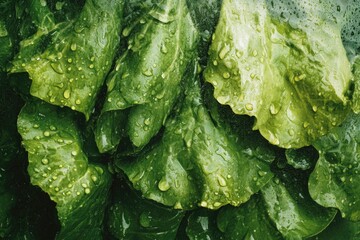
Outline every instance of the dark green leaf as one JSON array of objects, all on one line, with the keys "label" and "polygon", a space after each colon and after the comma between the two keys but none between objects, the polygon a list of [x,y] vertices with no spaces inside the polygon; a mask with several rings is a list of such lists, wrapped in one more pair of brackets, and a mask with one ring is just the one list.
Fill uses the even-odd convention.
[{"label": "dark green leaf", "polygon": [[254,141],[249,147],[238,135],[231,132],[225,122],[220,121],[214,122],[204,105],[201,96],[196,70],[192,75],[186,79],[186,85],[185,98],[173,116],[167,120],[162,138],[148,151],[144,151],[140,156],[133,160],[118,158],[115,164],[125,172],[136,189],[140,189],[144,196],[153,200],[178,209],[187,209],[199,206],[215,209],[227,204],[238,205],[246,201],[272,178],[268,162],[262,159],[269,159],[269,155],[274,155],[263,143]]},{"label": "dark green leaf", "polygon": [[360,115],[351,114],[342,125],[334,129],[327,135],[315,142],[314,146],[319,152],[319,159],[314,170],[309,179],[309,190],[312,198],[322,206],[338,208],[341,212],[343,217],[356,221],[360,221],[360,153],[360,149],[359,145],[360,141]]},{"label": "dark green leaf", "polygon": [[204,209],[199,209],[191,213],[187,220],[186,233],[190,240],[201,240],[205,239],[210,240],[218,240],[223,239],[223,233],[217,228],[217,224],[216,220],[217,218],[218,212],[210,210]]},{"label": "dark green leaf", "polygon": [[247,202],[239,207],[235,207],[227,206],[221,209],[217,220],[218,226],[224,234],[224,238],[234,240],[240,239],[247,240],[255,239],[274,240],[283,239],[280,234],[272,223],[268,215],[267,214],[265,206],[262,200],[260,195],[253,195],[251,199]]},{"label": "dark green leaf", "polygon": [[109,210],[109,229],[112,235],[118,239],[139,240],[162,240],[174,239],[181,221],[185,212],[168,208],[155,202],[144,199],[125,184],[117,181],[115,186],[114,184],[115,200]]}]

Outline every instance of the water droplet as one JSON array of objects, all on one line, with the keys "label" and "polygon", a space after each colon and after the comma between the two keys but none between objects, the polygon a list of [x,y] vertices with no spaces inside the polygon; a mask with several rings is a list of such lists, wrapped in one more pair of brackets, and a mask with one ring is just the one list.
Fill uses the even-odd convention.
[{"label": "water droplet", "polygon": [[142,72],[143,74],[144,75],[149,77],[153,75],[152,69],[150,68],[148,69],[147,69]]},{"label": "water droplet", "polygon": [[200,204],[201,207],[207,207],[208,205],[209,204],[205,201],[201,201]]},{"label": "water droplet", "polygon": [[252,54],[255,58],[258,54],[257,50],[253,50]]},{"label": "water droplet", "polygon": [[227,45],[226,45],[220,50],[219,55],[219,57],[221,60],[225,58],[225,57],[228,53],[230,51],[230,47]]},{"label": "water droplet", "polygon": [[294,136],[295,133],[293,129],[289,129],[288,132],[288,133],[290,136]]},{"label": "water droplet", "polygon": [[80,103],[81,105],[81,100],[79,99],[78,98],[75,102],[75,104],[79,105]]},{"label": "water droplet", "polygon": [[95,170],[101,175],[105,172],[104,171],[101,167],[97,166],[95,166]]},{"label": "water droplet", "polygon": [[43,135],[46,137],[50,136],[50,132],[49,131],[45,131],[44,130]]},{"label": "water droplet", "polygon": [[92,174],[91,178],[93,182],[97,182],[98,179],[97,176],[93,175]]},{"label": "water droplet", "polygon": [[158,184],[158,186],[159,190],[164,192],[170,189],[170,186],[166,179],[161,179]]},{"label": "water droplet", "polygon": [[90,64],[89,67],[91,69],[95,68],[94,67],[94,64]]},{"label": "water droplet", "polygon": [[223,74],[223,78],[226,79],[230,78],[230,73],[228,72],[224,72]]},{"label": "water droplet", "polygon": [[251,111],[253,110],[253,105],[251,103],[247,103],[245,106],[246,110]]},{"label": "water droplet", "polygon": [[69,89],[66,89],[63,94],[63,95],[65,99],[69,99],[70,97],[71,92],[70,91]]},{"label": "water droplet", "polygon": [[217,175],[217,180],[219,184],[221,187],[225,187],[227,183],[226,184],[226,180],[220,175]]},{"label": "water droplet", "polygon": [[270,113],[274,115],[276,115],[279,111],[280,110],[276,108],[274,104],[271,104],[270,107]]},{"label": "water droplet", "polygon": [[214,66],[217,66],[218,64],[217,60],[214,60],[213,63]]},{"label": "water droplet", "polygon": [[33,127],[33,128],[37,129],[35,128],[39,128],[39,125],[38,124],[34,124]]},{"label": "water droplet", "polygon": [[45,158],[44,158],[41,160],[42,164],[47,165],[49,162],[49,160]]},{"label": "water droplet", "polygon": [[83,188],[87,188],[87,184],[86,183],[82,183],[81,185]]},{"label": "water droplet", "polygon": [[312,110],[315,112],[317,112],[318,108],[315,104],[313,107],[312,105]]},{"label": "water droplet", "polygon": [[52,63],[50,64],[52,68],[55,72],[56,72],[60,74],[63,74],[64,72],[64,71],[61,64],[59,63]]},{"label": "water droplet", "polygon": [[144,121],[145,126],[146,125],[150,125],[151,121],[150,118],[146,118]]},{"label": "water droplet", "polygon": [[86,193],[84,194],[90,194],[91,191],[90,188],[85,188],[84,192]]},{"label": "water droplet", "polygon": [[149,213],[145,212],[144,212],[140,215],[139,222],[141,226],[146,228],[151,226],[151,220],[152,218]]},{"label": "water droplet", "polygon": [[162,44],[161,47],[161,52],[165,54],[168,53],[168,50],[165,44]]},{"label": "water droplet", "polygon": [[310,123],[305,121],[303,124],[303,127],[306,128],[310,125]]},{"label": "water droplet", "polygon": [[72,43],[70,47],[70,48],[72,51],[76,51],[77,47],[76,43]]},{"label": "water droplet", "polygon": [[306,78],[306,74],[303,73],[303,74],[298,75],[294,77],[295,82],[301,81],[302,80]]},{"label": "water droplet", "polygon": [[258,175],[261,177],[265,176],[267,173],[268,172],[262,171],[258,171]]}]

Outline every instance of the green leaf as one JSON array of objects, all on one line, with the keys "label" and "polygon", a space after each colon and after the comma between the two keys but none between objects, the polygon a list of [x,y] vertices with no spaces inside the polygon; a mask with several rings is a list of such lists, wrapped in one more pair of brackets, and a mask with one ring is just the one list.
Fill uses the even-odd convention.
[{"label": "green leaf", "polygon": [[[291,12],[299,12],[299,14],[293,14],[287,19],[280,19],[284,12],[282,8],[270,10],[265,0],[255,2],[248,0],[237,1],[223,0],[219,21],[212,39],[212,43],[210,48],[208,65],[204,73],[204,78],[214,86],[214,97],[222,104],[229,105],[236,114],[255,116],[257,121],[253,129],[258,129],[261,133],[270,143],[286,148],[298,148],[310,144],[320,136],[326,134],[328,130],[341,123],[349,112],[347,94],[352,76],[351,69],[341,38],[341,25],[336,23],[336,18],[330,16],[336,9],[327,14],[327,9],[331,4],[327,1],[312,8],[312,1],[281,1],[284,5],[291,4],[295,5]],[[274,5],[278,2],[270,1]]]},{"label": "green leaf", "polygon": [[223,239],[223,233],[217,227],[217,223],[216,221],[218,213],[217,211],[208,210],[204,209],[199,209],[191,213],[187,220],[186,233],[190,240],[201,240],[205,239],[210,240],[218,240]]},{"label": "green leaf", "polygon": [[285,154],[287,162],[290,165],[296,169],[303,170],[313,169],[316,163],[316,160],[318,156],[317,151],[314,147],[310,146],[309,147],[305,147],[298,149],[286,149]]},{"label": "green leaf", "polygon": [[343,217],[355,221],[360,221],[360,177],[359,173],[360,169],[360,150],[359,146],[360,140],[360,132],[359,128],[360,120],[360,116],[355,114],[350,114],[344,123],[334,129],[327,135],[323,137],[314,143],[315,148],[319,151],[319,158],[315,168],[309,179],[309,190],[313,199],[322,206],[338,208],[341,212]]},{"label": "green leaf", "polygon": [[215,209],[227,204],[238,205],[246,201],[273,177],[268,164],[264,159],[271,161],[274,157],[274,152],[261,142],[254,141],[250,146],[244,143],[240,137],[232,132],[225,121],[214,121],[205,107],[201,98],[198,76],[196,71],[186,79],[185,98],[177,109],[172,117],[167,120],[162,138],[149,150],[145,150],[135,159],[125,159],[119,156],[114,164],[125,172],[136,189],[140,190],[145,197],[178,209],[189,209],[198,206]]},{"label": "green leaf", "polygon": [[162,240],[175,239],[178,228],[185,212],[168,208],[155,202],[144,199],[133,190],[126,186],[126,183],[117,181],[115,185],[115,199],[109,210],[109,229],[112,235],[118,239],[141,240],[146,240],[144,239],[153,240],[153,239]]},{"label": "green leaf", "polygon": [[5,22],[0,18],[0,70],[1,72],[5,70],[6,68],[6,66],[12,54],[12,43],[10,37],[6,28]]},{"label": "green leaf", "polygon": [[58,217],[61,224],[61,230],[57,237],[60,239],[71,239],[83,237],[99,239],[102,234],[102,226],[105,209],[105,203],[107,198],[111,180],[109,173],[104,166],[89,163],[86,155],[82,150],[82,140],[75,119],[75,115],[69,109],[60,109],[47,103],[38,101],[34,101],[26,104],[20,113],[18,119],[18,130],[22,137],[24,146],[28,153],[29,160],[28,173],[30,175],[31,183],[38,186],[49,195],[51,199],[55,202],[58,213]]},{"label": "green leaf", "polygon": [[[180,93],[180,83],[188,64],[196,55],[197,32],[190,17],[185,0],[174,0],[172,1],[158,1],[151,9],[136,20],[131,26],[127,26],[122,32],[124,36],[129,36],[128,49],[117,61],[115,68],[110,74],[107,80],[108,91],[102,114],[97,127],[102,128],[101,124],[109,121],[101,118],[114,118],[115,112],[129,108],[127,121],[118,123],[123,126],[132,143],[139,148],[147,144],[154,135],[158,133]],[[110,133],[98,131],[97,139],[113,138]],[[114,143],[107,146],[98,145],[102,152],[115,148]],[[120,142],[120,135],[115,142]],[[112,143],[111,139],[103,142]]]},{"label": "green leaf", "polygon": [[[74,110],[84,113],[87,120],[93,109],[97,95],[111,66],[115,54],[115,50],[119,42],[119,32],[121,28],[123,1],[113,1],[95,0],[86,2],[77,20],[64,22],[56,25],[47,35],[40,31],[32,37],[21,42],[21,48],[11,72],[20,72],[25,71],[29,73],[32,83],[30,91],[32,95],[52,104],[60,106],[66,106]],[[43,9],[48,6],[42,6]]]},{"label": "green leaf", "polygon": [[244,204],[237,207],[227,206],[221,209],[218,216],[217,221],[218,226],[224,234],[224,239],[234,239],[232,240],[241,239],[248,240],[253,239],[257,239],[272,240],[283,239],[280,234],[272,223],[268,215],[267,214],[265,206],[262,201],[261,196],[256,194],[252,196],[250,200]]},{"label": "green leaf", "polygon": [[337,216],[331,224],[322,232],[318,235],[310,239],[315,240],[334,240],[343,239],[352,240],[356,240],[360,238],[360,222],[352,222],[348,220],[342,218],[340,214],[337,215]]},{"label": "green leaf", "polygon": [[313,201],[309,194],[307,185],[309,173],[298,170],[294,170],[289,167],[279,170],[275,170],[277,178],[272,179],[268,184],[261,189],[261,191],[268,214],[270,218],[274,223],[279,232],[287,239],[304,239],[317,234],[326,228],[331,222],[335,216],[337,211],[333,209],[324,208]]},{"label": "green leaf", "polygon": [[360,113],[360,56],[357,56],[354,60],[353,66],[354,84],[354,90],[352,98],[352,110],[356,113]]}]

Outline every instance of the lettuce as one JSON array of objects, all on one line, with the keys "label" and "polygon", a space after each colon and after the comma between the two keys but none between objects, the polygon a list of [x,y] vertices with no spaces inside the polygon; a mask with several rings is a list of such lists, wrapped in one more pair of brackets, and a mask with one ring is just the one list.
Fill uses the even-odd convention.
[{"label": "lettuce", "polygon": [[[206,80],[214,86],[214,96],[220,103],[229,105],[235,113],[255,116],[257,120],[254,126],[270,143],[287,148],[297,148],[311,144],[314,140],[342,122],[347,114],[349,102],[347,93],[352,78],[351,65],[347,58],[346,52],[342,44],[341,33],[341,26],[331,19],[327,19],[322,8],[316,9],[307,9],[293,22],[280,21],[278,17],[269,10],[266,1],[236,1],[224,0],[222,6],[220,17],[209,52],[209,62],[204,74]],[[311,22],[306,15],[312,15]]]},{"label": "lettuce", "polygon": [[[145,13],[139,17],[135,23],[123,29],[122,35],[126,36],[130,35],[127,46],[127,51],[120,56],[116,62],[115,67],[107,78],[107,95],[97,127],[96,138],[100,151],[105,152],[115,148],[124,134],[128,136],[133,144],[137,147],[144,147],[150,140],[159,131],[173,106],[180,92],[180,82],[190,60],[194,58],[194,49],[196,48],[197,34],[187,8],[185,0],[176,0],[172,1],[161,1],[152,8],[144,8]],[[123,135],[121,129],[126,129]]]},{"label": "lettuce", "polygon": [[13,63],[12,72],[28,72],[32,81],[30,94],[55,105],[64,106],[83,113],[88,118],[93,110],[97,95],[111,66],[111,62],[115,56],[115,50],[119,42],[119,33],[121,26],[121,20],[123,1],[103,1],[99,0],[87,1],[79,15],[72,21],[56,23],[52,13],[45,3],[39,0],[31,1],[31,7],[38,30],[32,37],[23,40],[20,45],[20,50]]},{"label": "lettuce", "polygon": [[0,239],[194,239],[359,239],[360,215],[359,141],[360,77],[360,0],[344,1],[200,0],[196,1],[180,0],[76,0],[0,0],[0,167]]},{"label": "lettuce", "polygon": [[59,109],[44,102],[34,101],[26,104],[22,109],[18,118],[18,130],[22,137],[24,146],[28,153],[29,164],[28,171],[32,184],[40,187],[43,191],[48,193],[50,197],[57,205],[58,217],[62,227],[57,237],[60,239],[72,239],[84,236],[91,237],[97,239],[101,237],[102,229],[103,216],[105,212],[105,205],[111,181],[110,175],[104,166],[89,163],[87,157],[83,151],[81,137],[73,115],[66,109]]}]

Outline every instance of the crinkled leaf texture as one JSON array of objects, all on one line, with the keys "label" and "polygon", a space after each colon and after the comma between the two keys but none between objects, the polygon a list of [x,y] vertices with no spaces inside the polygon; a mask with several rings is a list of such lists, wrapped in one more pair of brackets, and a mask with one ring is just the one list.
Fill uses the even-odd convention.
[{"label": "crinkled leaf texture", "polygon": [[351,69],[341,38],[341,24],[336,24],[335,17],[328,16],[324,10],[329,3],[323,3],[318,6],[311,1],[297,1],[290,3],[297,5],[298,9],[291,9],[301,12],[297,15],[293,14],[287,21],[281,20],[280,13],[283,9],[269,11],[266,0],[257,1],[243,0],[239,1],[223,0],[220,19],[212,39],[212,43],[209,52],[209,62],[204,74],[206,80],[214,86],[214,96],[220,103],[229,105],[236,114],[244,114],[257,117],[254,129],[258,129],[265,138],[271,143],[286,148],[298,148],[310,144],[320,136],[326,134],[328,130],[341,123],[349,111],[347,93],[352,78]]},{"label": "crinkled leaf texture", "polygon": [[136,189],[140,190],[145,197],[178,209],[189,209],[200,206],[212,209],[217,209],[226,204],[238,205],[246,201],[272,178],[269,165],[264,159],[272,160],[274,153],[260,142],[253,141],[249,146],[236,134],[230,131],[226,122],[213,120],[202,101],[198,77],[196,72],[188,74],[186,81],[185,99],[181,103],[174,115],[167,120],[162,138],[150,150],[142,152],[140,156],[135,159],[129,160],[119,157],[114,164],[125,172]]},{"label": "crinkled leaf texture", "polygon": [[184,211],[173,209],[143,198],[124,182],[115,181],[115,187],[114,200],[108,212],[109,218],[108,223],[111,234],[118,239],[139,240],[154,240],[152,239],[162,240],[175,239],[176,234],[181,221],[185,214]]},{"label": "crinkled leaf texture", "polygon": [[84,237],[90,239],[100,239],[102,235],[102,228],[103,220],[111,179],[110,175],[104,166],[93,164],[88,162],[88,158],[82,150],[82,140],[73,113],[67,109],[61,109],[57,107],[41,101],[33,101],[26,104],[21,111],[18,118],[18,130],[23,140],[23,144],[28,153],[29,164],[28,171],[32,184],[40,187],[43,191],[47,193],[56,204],[58,215],[61,225],[61,230],[58,235],[58,239],[78,239]]},{"label": "crinkled leaf texture", "polygon": [[316,235],[328,226],[335,216],[337,210],[331,209],[327,209],[319,205],[311,199],[306,186],[308,175],[302,171],[296,171],[288,167],[286,170],[278,170],[276,174],[277,177],[273,179],[260,190],[261,194],[256,194],[246,203],[235,208],[230,206],[226,206],[220,210],[217,221],[219,229],[224,233],[225,239],[304,239]]},{"label": "crinkled leaf texture", "polygon": [[[32,81],[30,93],[34,96],[55,105],[69,107],[74,110],[84,113],[88,119],[93,110],[97,95],[111,66],[119,40],[119,34],[121,26],[122,18],[123,1],[88,0],[85,4],[79,16],[73,21],[68,21],[54,25],[50,24],[55,20],[47,20],[53,16],[50,13],[43,16],[44,21],[49,23],[42,27],[39,25],[39,31],[33,36],[21,42],[21,46],[20,51],[16,59],[13,63],[12,72],[28,72]],[[36,10],[41,14],[47,6],[39,6]]]},{"label": "crinkled leaf texture", "polygon": [[180,89],[180,83],[189,61],[196,57],[197,33],[184,0],[176,0],[172,1],[160,1],[151,9],[140,17],[133,25],[123,29],[123,35],[129,35],[128,49],[117,61],[115,68],[110,74],[107,80],[108,91],[96,132],[96,141],[101,152],[112,150],[119,144],[122,135],[120,130],[117,136],[112,132],[106,131],[103,125],[108,125],[116,115],[116,111],[123,111],[128,108],[126,120],[112,123],[116,129],[120,125],[126,132],[133,144],[138,147],[142,147],[147,144],[154,135],[158,133],[179,95]]},{"label": "crinkled leaf texture", "polygon": [[309,180],[309,187],[310,193],[314,200],[325,207],[331,207],[338,208],[341,212],[343,217],[355,221],[360,221],[360,145],[360,115],[356,114],[350,114],[345,122],[338,127],[334,129],[327,135],[321,138],[313,144],[319,152],[319,158],[315,168]]}]

